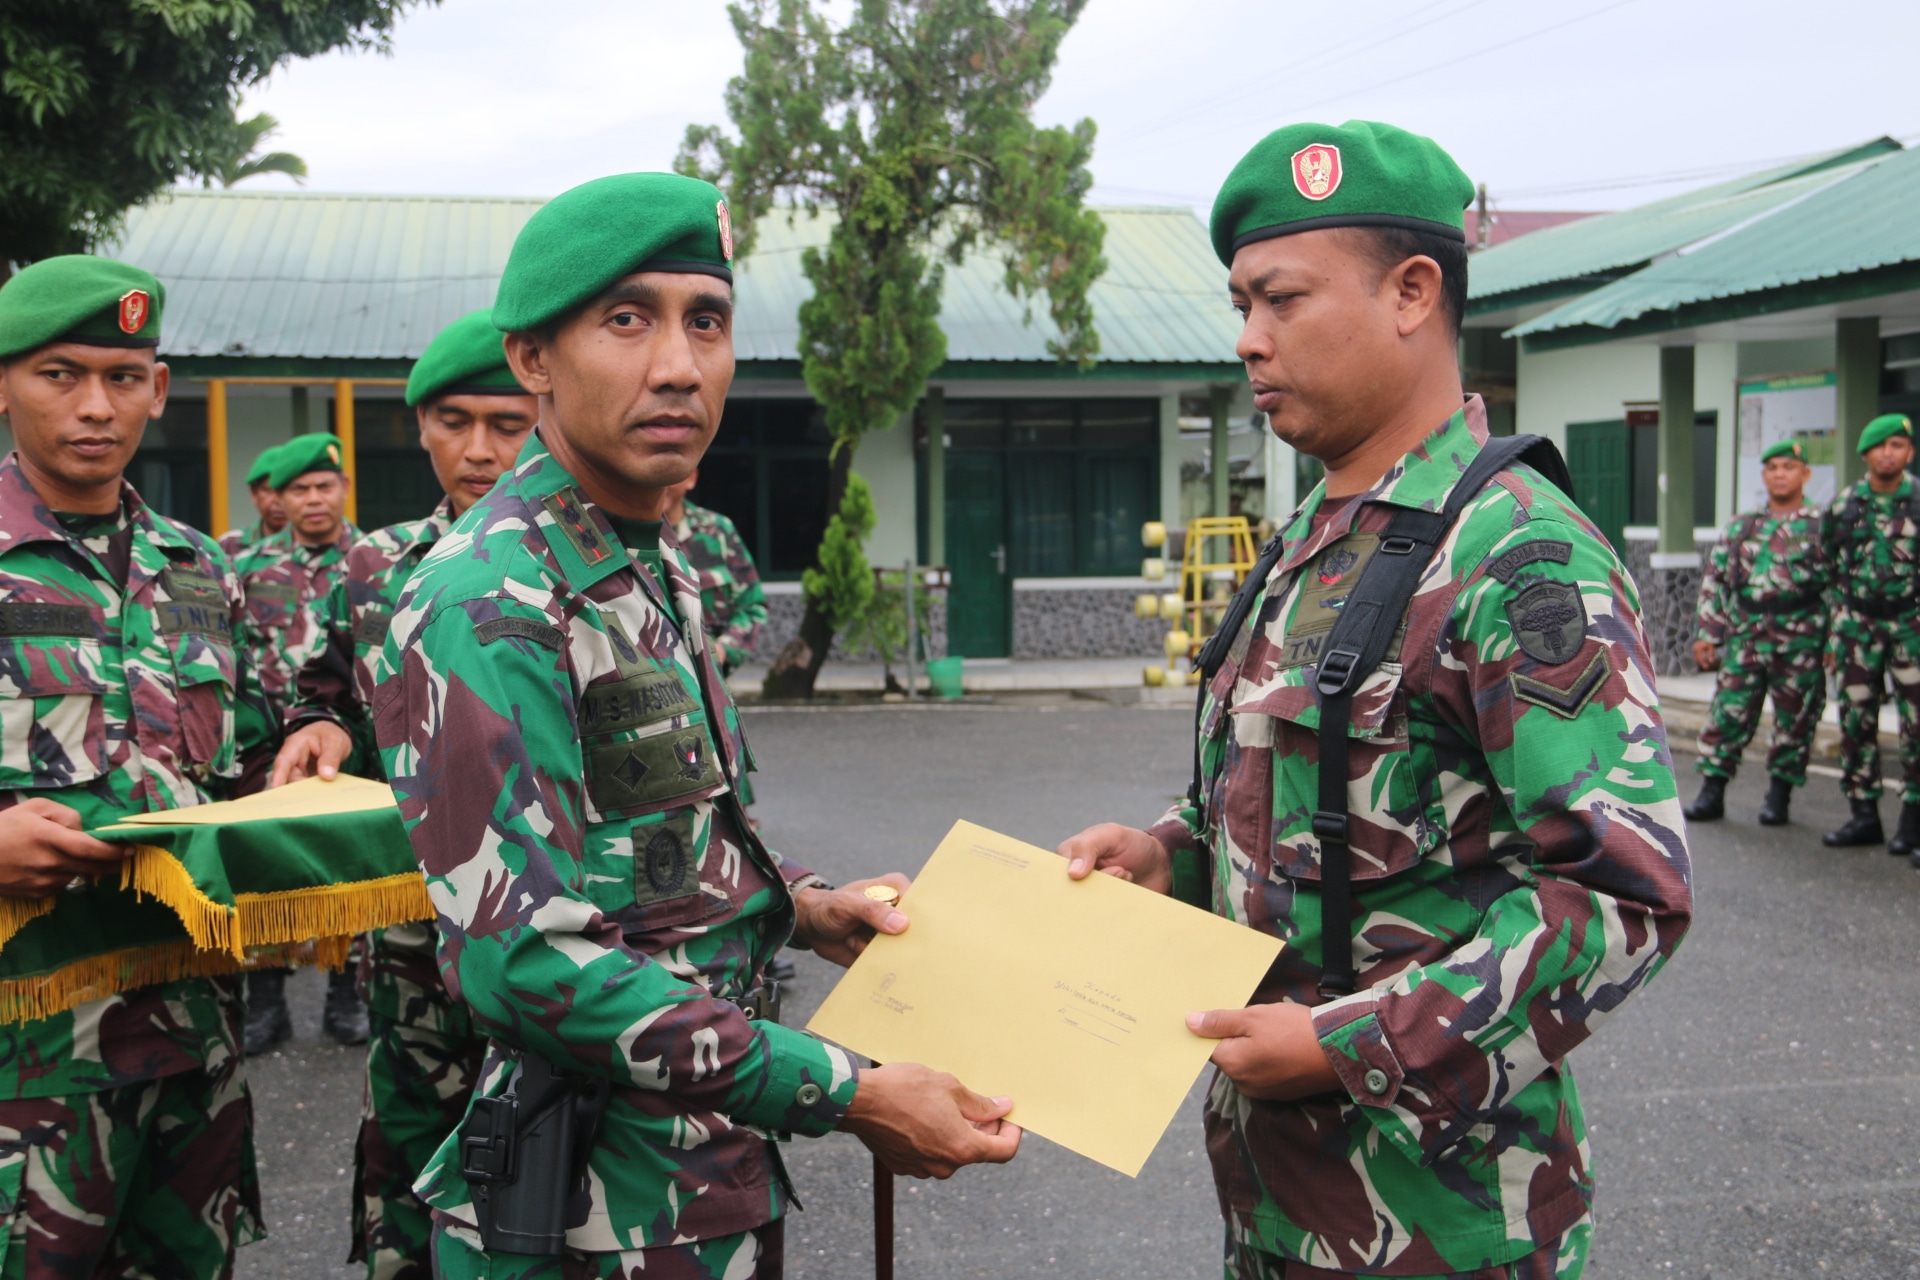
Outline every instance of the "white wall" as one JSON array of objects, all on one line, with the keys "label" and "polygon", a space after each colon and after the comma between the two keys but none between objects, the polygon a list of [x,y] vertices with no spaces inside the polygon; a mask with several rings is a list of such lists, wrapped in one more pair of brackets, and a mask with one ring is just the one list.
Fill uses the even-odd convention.
[{"label": "white wall", "polygon": [[1657,401],[1659,394],[1659,351],[1653,346],[1593,346],[1530,355],[1523,346],[1517,361],[1517,432],[1544,435],[1565,450],[1565,429],[1568,423],[1621,418],[1626,401]]},{"label": "white wall", "polygon": [[880,567],[897,566],[916,556],[916,515],[915,462],[912,445],[911,413],[887,430],[869,433],[861,439],[852,467],[867,480],[872,490],[877,514],[876,527],[865,548],[869,563]]},{"label": "white wall", "polygon": [[1179,394],[1163,394],[1159,399],[1160,451],[1161,475],[1160,519],[1171,527],[1183,524],[1181,486],[1181,465],[1186,455],[1179,428]]}]

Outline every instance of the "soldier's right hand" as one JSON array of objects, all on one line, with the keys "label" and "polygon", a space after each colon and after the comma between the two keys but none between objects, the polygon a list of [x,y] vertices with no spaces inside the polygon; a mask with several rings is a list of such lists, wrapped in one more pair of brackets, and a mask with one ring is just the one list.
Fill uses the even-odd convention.
[{"label": "soldier's right hand", "polygon": [[956,1077],[915,1063],[892,1063],[861,1070],[856,1093],[841,1127],[859,1138],[892,1172],[905,1176],[946,1179],[963,1166],[978,1163],[1006,1163],[1017,1153],[1023,1130],[1004,1119],[1013,1106],[1010,1098],[988,1098],[968,1090]]},{"label": "soldier's right hand", "polygon": [[1080,880],[1098,869],[1165,895],[1172,891],[1172,869],[1170,857],[1162,843],[1148,832],[1113,823],[1092,826],[1061,843],[1055,852],[1068,859],[1070,879]]},{"label": "soldier's right hand", "polygon": [[352,752],[352,738],[337,724],[329,720],[313,720],[287,736],[276,757],[268,788],[277,787],[315,775],[331,781],[338,775],[340,766]]},{"label": "soldier's right hand", "polygon": [[1692,654],[1697,667],[1704,671],[1715,671],[1720,664],[1716,645],[1706,640],[1695,640],[1692,644]]},{"label": "soldier's right hand", "polygon": [[30,798],[0,812],[0,896],[42,898],[62,890],[78,876],[96,876],[117,872],[129,851],[125,845],[101,841],[83,833],[81,817],[74,808],[43,798]]}]

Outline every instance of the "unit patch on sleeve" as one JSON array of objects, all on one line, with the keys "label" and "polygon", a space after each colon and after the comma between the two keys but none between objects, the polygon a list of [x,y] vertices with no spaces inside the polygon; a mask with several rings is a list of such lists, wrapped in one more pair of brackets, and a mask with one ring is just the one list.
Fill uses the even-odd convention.
[{"label": "unit patch on sleeve", "polygon": [[1587,619],[1578,584],[1550,582],[1536,582],[1508,600],[1505,607],[1515,638],[1521,650],[1545,666],[1559,666],[1574,657],[1584,639]]},{"label": "unit patch on sleeve", "polygon": [[563,647],[565,637],[560,628],[533,620],[514,616],[506,616],[481,622],[474,627],[474,633],[480,644],[484,646],[506,637],[522,638],[557,652]]},{"label": "unit patch on sleeve", "polygon": [[1499,556],[1488,566],[1487,575],[1504,584],[1509,582],[1520,569],[1535,562],[1548,561],[1564,565],[1570,562],[1572,546],[1568,541],[1537,539],[1522,543]]}]

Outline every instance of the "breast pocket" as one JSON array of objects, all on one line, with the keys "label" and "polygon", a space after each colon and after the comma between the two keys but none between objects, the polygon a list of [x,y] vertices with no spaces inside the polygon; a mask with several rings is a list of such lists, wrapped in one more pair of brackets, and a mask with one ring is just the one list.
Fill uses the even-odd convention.
[{"label": "breast pocket", "polygon": [[[1354,881],[1382,879],[1413,867],[1438,842],[1439,828],[1428,817],[1410,749],[1401,665],[1385,662],[1364,680],[1354,697],[1346,730],[1347,770],[1346,801]],[[1282,673],[1281,679],[1231,708],[1232,757],[1237,755],[1248,774],[1267,769],[1273,869],[1292,879],[1318,881],[1321,877],[1321,841],[1313,832],[1312,818],[1319,805],[1321,704],[1310,684],[1316,668],[1302,667]],[[1240,814],[1241,823],[1251,826],[1257,816]],[[1231,823],[1236,817],[1230,804],[1225,818]]]},{"label": "breast pocket", "polygon": [[[66,787],[96,779],[108,770],[108,747],[104,709],[107,686],[103,674],[102,648],[97,640],[69,635],[17,635],[0,640],[0,789]],[[84,606],[50,606],[77,610],[80,618],[88,616]]]}]

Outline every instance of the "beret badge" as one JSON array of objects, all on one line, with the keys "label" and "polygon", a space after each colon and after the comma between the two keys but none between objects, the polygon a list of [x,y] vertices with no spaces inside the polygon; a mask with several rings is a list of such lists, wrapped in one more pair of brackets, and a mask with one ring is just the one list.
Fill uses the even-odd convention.
[{"label": "beret badge", "polygon": [[721,199],[716,205],[718,228],[722,252],[725,259],[731,263],[734,250],[730,214],[726,201]]},{"label": "beret badge", "polygon": [[138,333],[145,323],[150,313],[151,303],[150,295],[143,289],[131,289],[118,299],[117,322],[121,331],[130,335]]},{"label": "beret badge", "polygon": [[1308,200],[1319,201],[1328,198],[1338,190],[1343,176],[1339,148],[1333,145],[1317,143],[1302,148],[1291,157],[1294,182],[1299,193]]}]

